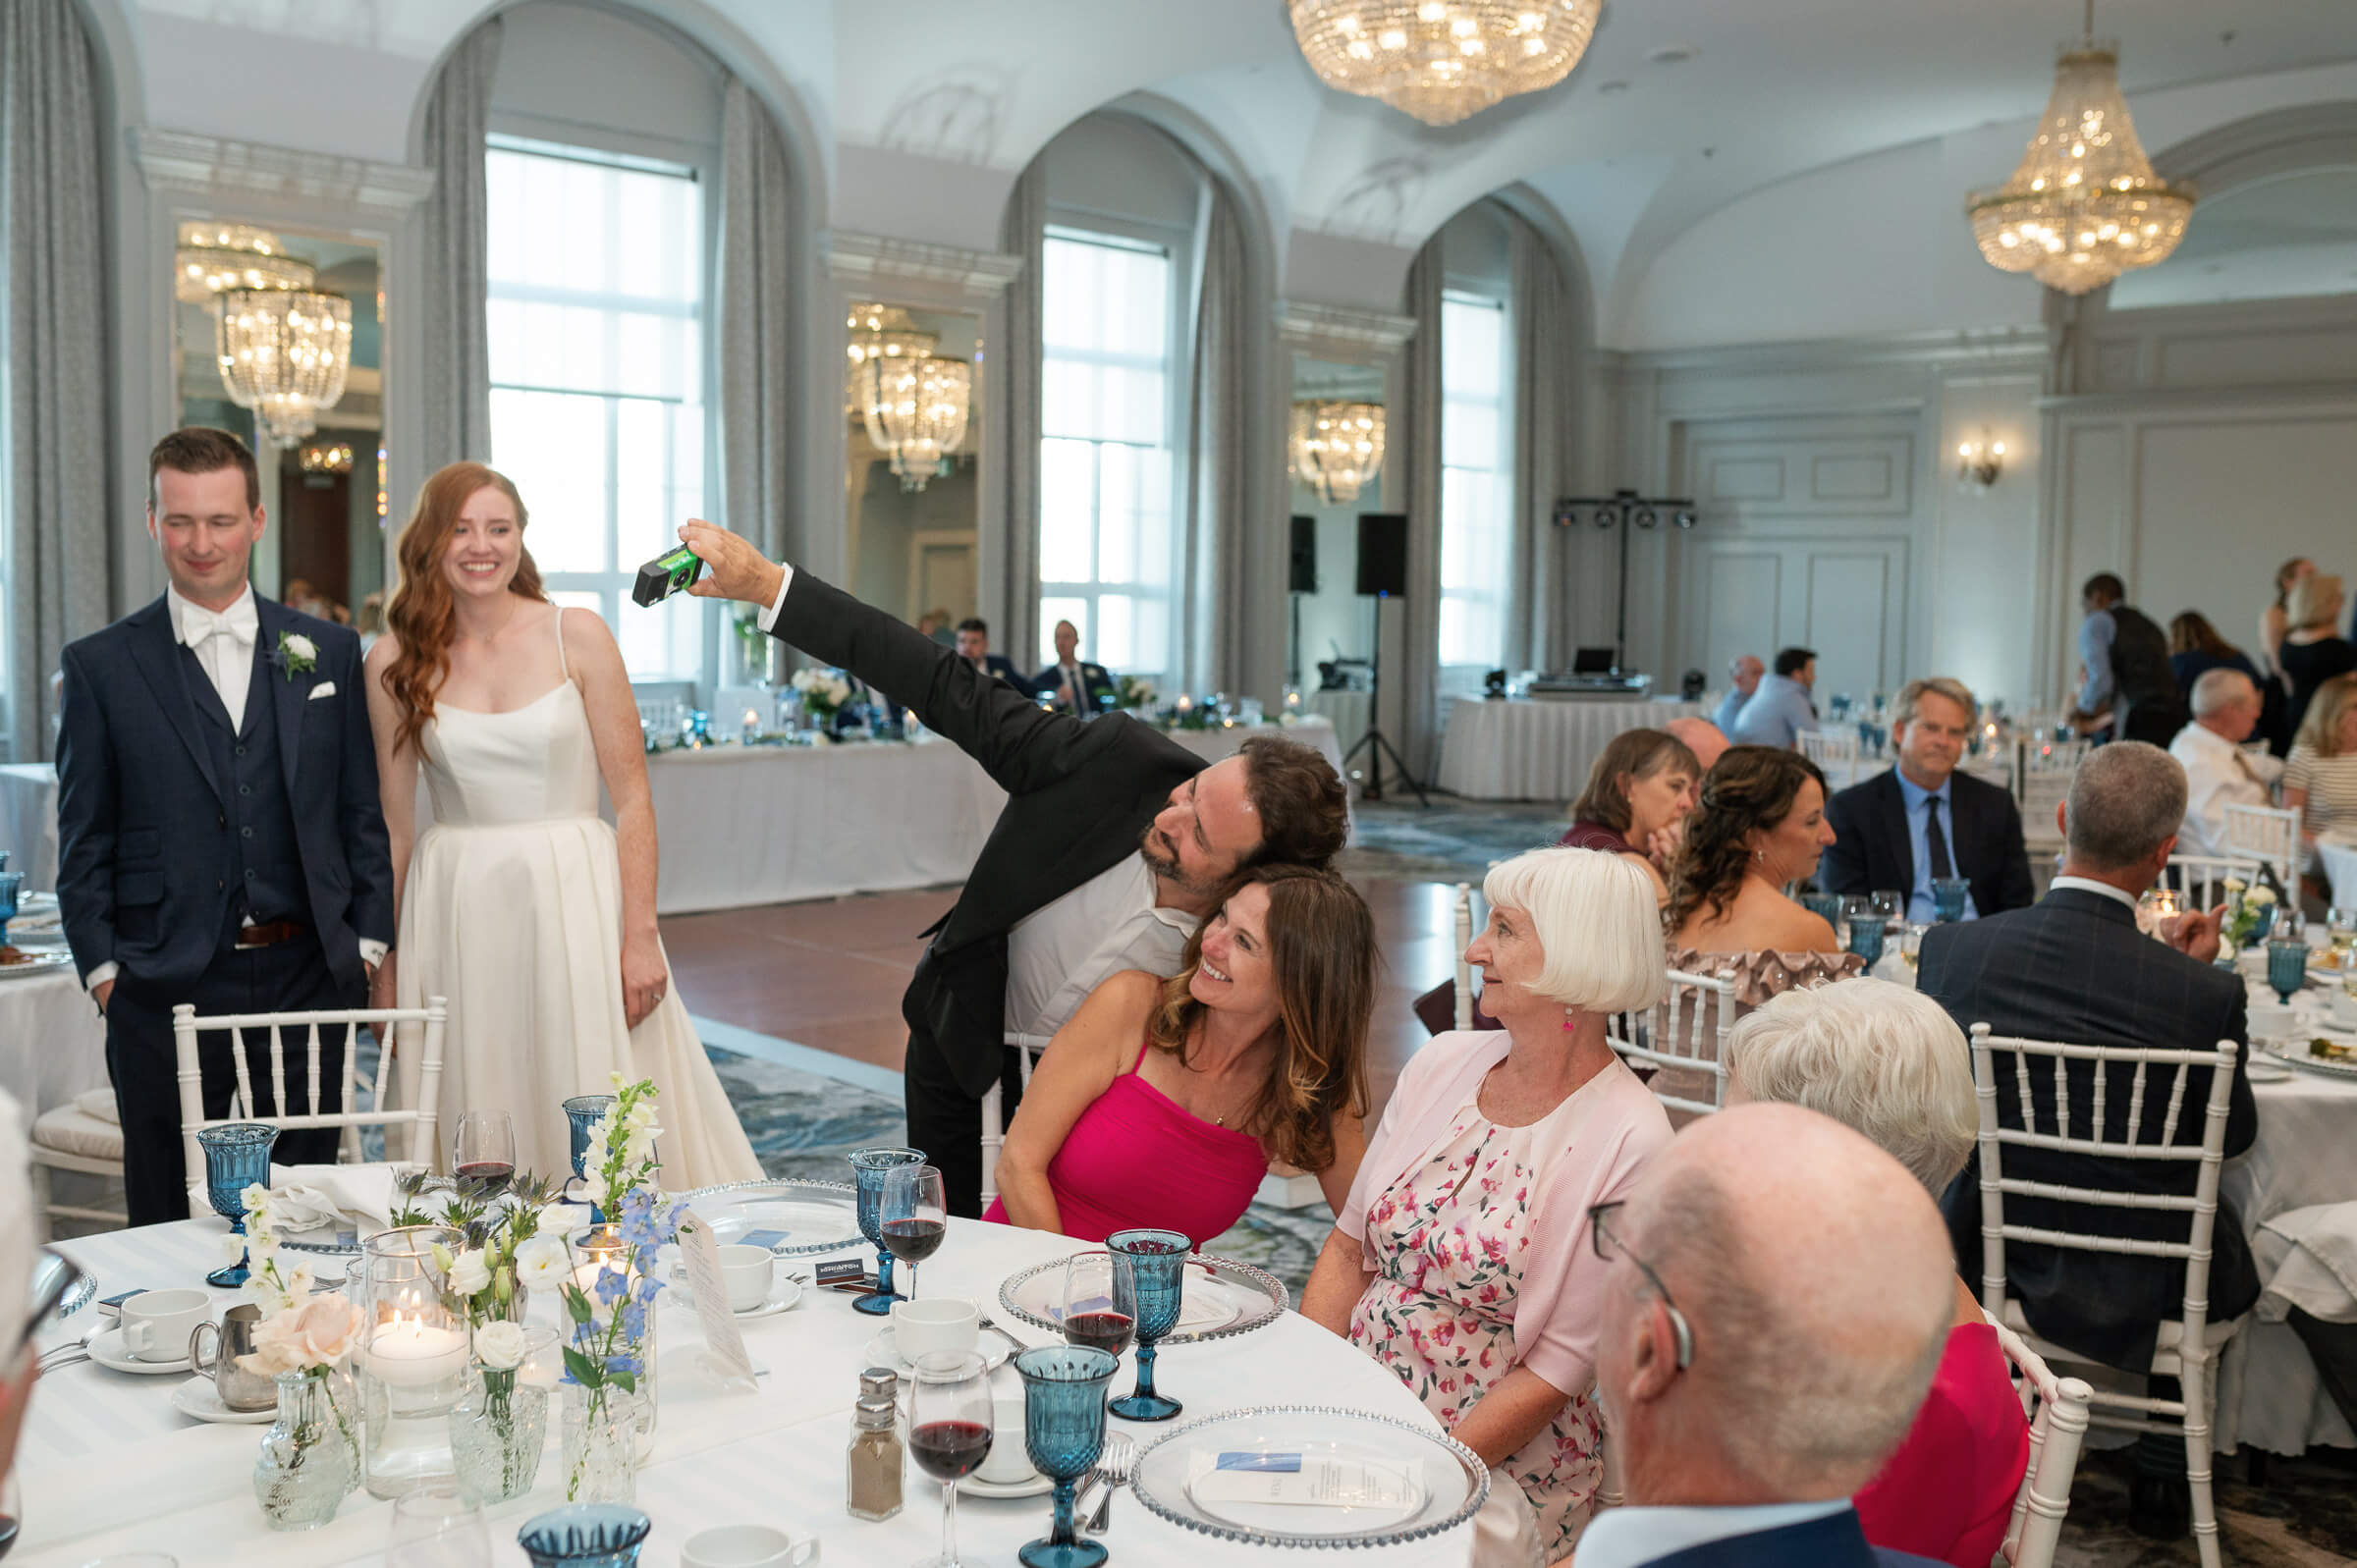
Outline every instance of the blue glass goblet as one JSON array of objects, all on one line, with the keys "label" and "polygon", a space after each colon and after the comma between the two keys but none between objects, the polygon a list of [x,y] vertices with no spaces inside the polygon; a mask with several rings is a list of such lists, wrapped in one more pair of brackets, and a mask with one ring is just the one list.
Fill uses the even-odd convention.
[{"label": "blue glass goblet", "polygon": [[1052,1527],[1049,1537],[1021,1545],[1016,1556],[1028,1568],[1098,1568],[1109,1556],[1103,1544],[1078,1539],[1073,1518],[1077,1485],[1098,1461],[1106,1434],[1106,1388],[1119,1365],[1116,1356],[1091,1346],[1041,1346],[1018,1353],[1013,1362],[1025,1386],[1025,1451],[1033,1467],[1055,1482]]},{"label": "blue glass goblet", "polygon": [[1153,1379],[1157,1343],[1176,1326],[1182,1305],[1183,1271],[1192,1247],[1189,1238],[1176,1231],[1152,1229],[1115,1231],[1106,1241],[1116,1269],[1129,1274],[1136,1306],[1135,1324],[1137,1381],[1133,1393],[1112,1402],[1112,1412],[1128,1420],[1145,1422],[1169,1420],[1182,1411],[1181,1403],[1157,1394]]},{"label": "blue glass goblet", "polygon": [[1969,889],[1969,880],[1959,877],[1934,879],[1932,889],[1937,921],[1946,923],[1962,921]]},{"label": "blue glass goblet", "polygon": [[[23,873],[10,872],[0,869],[0,946],[5,946],[7,924],[18,913],[20,894],[25,878]],[[4,864],[4,857],[0,857],[0,864]]]},{"label": "blue glass goblet", "polygon": [[861,1233],[878,1251],[878,1290],[853,1299],[853,1309],[869,1316],[888,1316],[893,1305],[902,1299],[893,1289],[893,1256],[883,1247],[883,1203],[886,1172],[900,1166],[924,1162],[924,1152],[908,1148],[885,1148],[856,1151],[848,1157],[854,1168],[856,1220]]},{"label": "blue glass goblet", "polygon": [[1806,908],[1822,917],[1831,925],[1838,926],[1840,919],[1840,909],[1841,897],[1837,894],[1821,892],[1808,892],[1799,894],[1799,902]]},{"label": "blue glass goblet", "polygon": [[637,1562],[643,1541],[651,1531],[650,1516],[633,1507],[608,1503],[575,1503],[533,1517],[519,1532],[518,1541],[535,1568],[629,1568]]},{"label": "blue glass goblet", "polygon": [[[561,1103],[569,1120],[570,1158],[573,1175],[576,1180],[585,1179],[585,1166],[591,1128],[618,1102],[615,1095],[598,1094],[572,1097]],[[604,1224],[605,1215],[597,1206],[590,1205],[591,1224]]]},{"label": "blue glass goblet", "polygon": [[2255,944],[2267,940],[2275,927],[2278,906],[2275,902],[2257,906],[2252,928],[2246,944]]},{"label": "blue glass goblet", "polygon": [[[258,1183],[267,1186],[270,1156],[280,1129],[264,1123],[228,1123],[200,1129],[195,1136],[205,1158],[207,1198],[215,1213],[231,1221],[235,1235],[246,1235],[246,1215],[242,1196],[247,1186]],[[249,1278],[248,1259],[244,1256],[236,1263],[206,1275],[208,1284],[229,1288],[242,1285]]]},{"label": "blue glass goblet", "polygon": [[2304,939],[2276,938],[2266,943],[2268,982],[2286,1005],[2306,983],[2309,949]]},{"label": "blue glass goblet", "polygon": [[1849,922],[1848,950],[1861,956],[1869,969],[1877,962],[1882,954],[1887,922],[1883,916],[1853,913]]}]

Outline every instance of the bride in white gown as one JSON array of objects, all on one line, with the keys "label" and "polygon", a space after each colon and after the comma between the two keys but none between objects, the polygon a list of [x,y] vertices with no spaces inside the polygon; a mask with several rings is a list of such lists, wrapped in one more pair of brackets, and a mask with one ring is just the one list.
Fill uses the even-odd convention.
[{"label": "bride in white gown", "polygon": [[[398,946],[377,976],[377,1004],[410,1007],[440,994],[450,1006],[437,1119],[446,1136],[466,1109],[508,1109],[516,1122],[518,1169],[560,1179],[571,1172],[566,1097],[610,1091],[613,1072],[657,1084],[664,1185],[676,1190],[763,1174],[678,996],[655,929],[656,835],[637,714],[618,644],[595,612],[552,605],[521,540],[527,514],[511,481],[482,464],[462,461],[430,477],[397,545],[401,578],[365,666],[383,806],[397,878]],[[418,834],[413,803],[421,758],[435,820]],[[401,1053],[402,1101],[415,1103],[416,1053]],[[615,827],[599,817],[600,780],[615,805]]]}]

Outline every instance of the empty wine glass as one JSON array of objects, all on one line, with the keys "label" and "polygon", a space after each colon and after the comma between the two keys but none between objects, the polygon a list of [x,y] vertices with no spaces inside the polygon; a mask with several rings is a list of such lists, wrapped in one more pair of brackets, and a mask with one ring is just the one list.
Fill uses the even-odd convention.
[{"label": "empty wine glass", "polygon": [[943,1548],[938,1557],[925,1558],[918,1568],[960,1568],[956,1540],[957,1483],[979,1468],[989,1455],[994,1435],[994,1406],[984,1360],[977,1352],[929,1352],[914,1359],[908,1420],[908,1451],[920,1469],[943,1484]]},{"label": "empty wine glass", "polygon": [[1136,1317],[1134,1278],[1128,1271],[1117,1269],[1108,1253],[1089,1251],[1073,1254],[1066,1263],[1062,1325],[1067,1341],[1102,1350],[1118,1358],[1134,1341]]},{"label": "empty wine glass", "polygon": [[1868,904],[1868,912],[1882,917],[1888,922],[1896,922],[1904,911],[1905,898],[1897,890],[1878,890],[1871,892]]},{"label": "empty wine glass", "polygon": [[513,1176],[516,1163],[516,1136],[511,1114],[503,1109],[468,1110],[461,1116],[454,1142],[453,1172],[458,1181],[491,1199],[503,1194]]},{"label": "empty wine glass", "polygon": [[394,1500],[386,1568],[490,1568],[491,1550],[480,1505],[463,1498],[452,1482],[438,1480]]},{"label": "empty wine glass", "polygon": [[945,1239],[947,1213],[942,1171],[928,1164],[904,1164],[885,1172],[880,1224],[882,1246],[909,1269],[908,1299],[917,1299],[917,1265],[937,1252]]}]

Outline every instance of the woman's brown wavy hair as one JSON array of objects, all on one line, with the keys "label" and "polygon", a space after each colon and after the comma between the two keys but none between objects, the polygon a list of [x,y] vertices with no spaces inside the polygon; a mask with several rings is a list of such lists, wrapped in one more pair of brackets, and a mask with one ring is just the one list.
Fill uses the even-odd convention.
[{"label": "woman's brown wavy hair", "polygon": [[[1278,993],[1277,1049],[1270,1075],[1242,1129],[1263,1140],[1276,1160],[1315,1172],[1330,1167],[1337,1156],[1330,1121],[1341,1112],[1363,1116],[1369,1107],[1364,1057],[1374,998],[1376,942],[1373,919],[1362,897],[1340,875],[1296,864],[1271,862],[1244,869],[1223,891],[1221,905],[1253,883],[1267,887],[1270,902],[1267,937]],[[1193,1026],[1206,1009],[1187,989],[1200,961],[1203,927],[1187,942],[1179,973],[1164,982],[1160,1002],[1149,1021],[1149,1042],[1187,1064]]]},{"label": "woman's brown wavy hair", "polygon": [[[463,461],[446,465],[428,478],[397,542],[398,582],[386,611],[386,625],[398,644],[398,654],[384,672],[384,686],[402,710],[395,750],[417,747],[422,729],[433,716],[434,696],[449,671],[449,649],[455,634],[455,599],[441,569],[458,517],[470,497],[486,486],[497,486],[515,506],[520,539],[529,517],[514,482],[480,462]],[[527,548],[520,548],[520,565],[508,591],[531,600],[547,602],[539,571]]]},{"label": "woman's brown wavy hair", "polygon": [[1665,929],[1673,934],[1705,903],[1715,918],[1724,917],[1738,891],[1752,852],[1745,839],[1752,831],[1774,829],[1791,813],[1800,785],[1813,779],[1823,792],[1826,779],[1817,766],[1795,750],[1746,744],[1730,747],[1701,780],[1698,810],[1687,821],[1683,844],[1671,867],[1670,897],[1664,911]]}]

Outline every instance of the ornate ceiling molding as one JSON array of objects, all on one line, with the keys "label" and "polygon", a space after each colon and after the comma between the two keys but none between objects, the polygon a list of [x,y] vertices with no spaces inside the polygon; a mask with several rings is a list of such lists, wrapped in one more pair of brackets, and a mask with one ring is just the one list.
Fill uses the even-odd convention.
[{"label": "ornate ceiling molding", "polygon": [[941,303],[969,310],[992,303],[1022,271],[1021,256],[836,231],[824,242],[828,274],[850,294],[904,304]]},{"label": "ornate ceiling molding", "polygon": [[1281,344],[1319,358],[1378,364],[1395,356],[1412,337],[1418,325],[1414,317],[1282,298],[1275,303],[1274,318]]},{"label": "ornate ceiling molding", "polygon": [[129,132],[132,154],[150,189],[158,193],[191,192],[233,204],[261,200],[277,208],[333,209],[397,225],[433,189],[434,173],[422,167],[393,165],[179,132],[135,128]]}]

